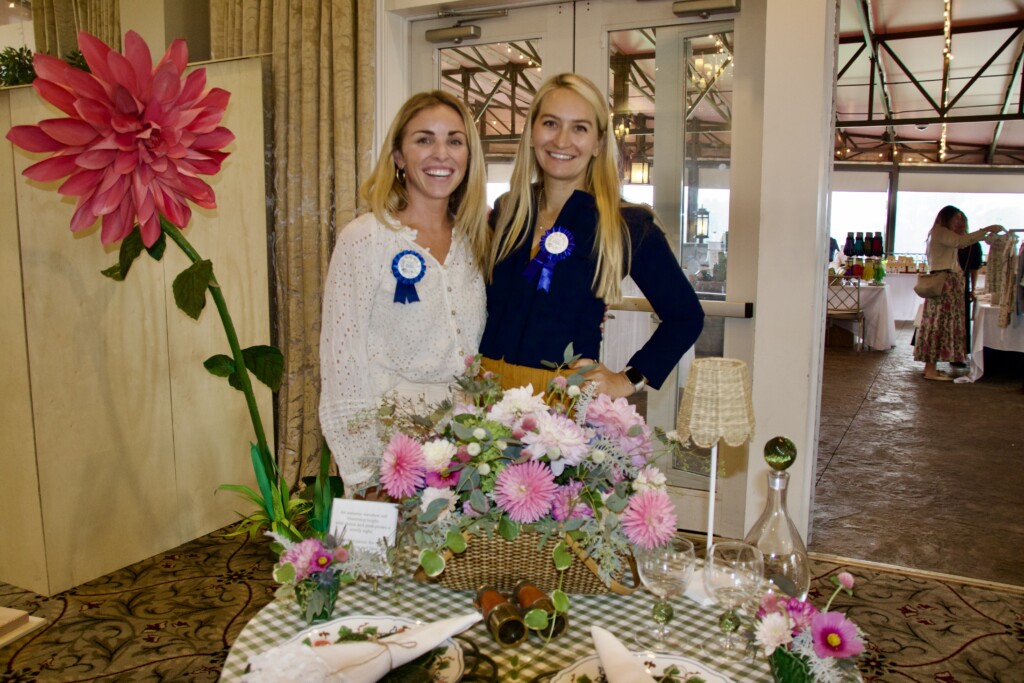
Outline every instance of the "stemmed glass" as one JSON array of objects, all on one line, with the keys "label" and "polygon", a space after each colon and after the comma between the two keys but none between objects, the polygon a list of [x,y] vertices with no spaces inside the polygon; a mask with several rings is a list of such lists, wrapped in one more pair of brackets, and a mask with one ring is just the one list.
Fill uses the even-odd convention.
[{"label": "stemmed glass", "polygon": [[722,542],[713,544],[709,550],[704,567],[704,586],[707,594],[726,610],[719,618],[719,626],[723,633],[707,637],[702,644],[702,649],[706,654],[727,659],[742,659],[747,653],[748,643],[736,634],[741,622],[737,610],[745,603],[755,598],[760,590],[764,572],[763,553],[754,546],[737,542]]},{"label": "stemmed glass", "polygon": [[639,629],[635,633],[635,640],[642,648],[655,652],[677,652],[682,649],[682,643],[677,633],[667,626],[674,614],[673,607],[667,599],[682,596],[693,574],[696,558],[693,544],[689,540],[674,536],[667,545],[649,550],[638,551],[636,557],[639,575],[646,588],[657,597],[652,610],[653,625]]}]

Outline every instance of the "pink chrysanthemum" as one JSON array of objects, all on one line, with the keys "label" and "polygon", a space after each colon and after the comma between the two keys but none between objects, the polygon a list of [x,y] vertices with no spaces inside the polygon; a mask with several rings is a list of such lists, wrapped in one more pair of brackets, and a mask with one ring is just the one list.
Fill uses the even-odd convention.
[{"label": "pink chrysanthemum", "polygon": [[396,432],[385,449],[382,459],[380,482],[390,497],[401,499],[413,495],[417,489],[423,486],[425,478],[425,469],[422,448],[418,442],[405,434]]},{"label": "pink chrysanthemum", "polygon": [[821,658],[845,658],[857,656],[863,651],[864,647],[858,635],[855,624],[839,612],[828,612],[814,616],[811,625],[813,647],[816,655]]},{"label": "pink chrysanthemum", "polygon": [[813,618],[819,614],[818,610],[809,602],[793,597],[784,600],[785,608],[793,624],[794,631],[794,635],[807,629],[811,625]]},{"label": "pink chrysanthemum", "polygon": [[665,490],[648,490],[636,494],[631,497],[621,518],[621,525],[629,541],[642,549],[648,550],[663,545],[668,542],[676,531],[676,517],[673,505]]},{"label": "pink chrysanthemum", "polygon": [[552,504],[551,514],[553,519],[557,521],[563,521],[570,518],[588,518],[594,516],[591,508],[581,499],[580,494],[582,490],[582,481],[575,480],[565,485],[559,486]]},{"label": "pink chrysanthemum", "polygon": [[506,468],[498,475],[494,490],[496,503],[508,513],[509,519],[521,523],[535,522],[545,516],[550,510],[558,487],[555,483],[553,474],[546,464],[536,461],[529,461],[524,463],[512,465]]},{"label": "pink chrysanthemum", "polygon": [[294,566],[296,574],[296,581],[300,581],[315,572],[321,571],[331,564],[332,555],[326,551],[322,543],[317,539],[310,538],[301,541],[293,545],[281,555],[279,563],[283,564],[290,563]]},{"label": "pink chrysanthemum", "polygon": [[650,437],[651,433],[643,418],[625,398],[612,399],[606,394],[599,394],[587,407],[586,420],[588,424],[596,429],[599,434],[618,443],[624,452],[632,456],[632,463],[636,466],[642,466],[653,450]]},{"label": "pink chrysanthemum", "polygon": [[79,197],[70,225],[72,232],[86,229],[102,216],[101,241],[106,245],[127,237],[137,220],[145,246],[152,246],[161,234],[160,214],[177,227],[186,227],[192,214],[186,200],[205,208],[216,208],[214,190],[197,176],[217,174],[227,153],[220,150],[235,138],[232,133],[220,125],[230,93],[217,87],[206,91],[206,71],[200,67],[182,79],[188,60],[186,41],[175,40],[155,68],[146,42],[135,31],[127,31],[123,56],[84,31],[78,35],[79,46],[92,73],[88,73],[46,54],[34,55],[36,78],[33,85],[40,96],[69,116],[44,120],[37,125],[16,126],[7,133],[8,140],[30,152],[51,153],[50,157],[27,168],[23,173],[34,181],[49,182],[67,177],[57,192]]}]

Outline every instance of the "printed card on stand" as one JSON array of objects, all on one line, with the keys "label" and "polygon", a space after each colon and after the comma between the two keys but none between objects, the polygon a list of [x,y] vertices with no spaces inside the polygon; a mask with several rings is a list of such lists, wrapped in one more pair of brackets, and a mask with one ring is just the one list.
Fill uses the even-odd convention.
[{"label": "printed card on stand", "polygon": [[384,539],[388,547],[392,547],[395,542],[398,518],[398,505],[393,503],[336,498],[333,502],[330,529],[330,534],[336,538],[351,544],[354,549],[373,551],[380,549],[380,540]]}]

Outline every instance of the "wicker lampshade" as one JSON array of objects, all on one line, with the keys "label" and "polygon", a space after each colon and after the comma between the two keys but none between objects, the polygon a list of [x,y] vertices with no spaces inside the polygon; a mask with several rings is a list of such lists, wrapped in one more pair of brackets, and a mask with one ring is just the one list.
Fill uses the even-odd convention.
[{"label": "wicker lampshade", "polygon": [[723,358],[701,358],[692,363],[677,417],[677,431],[682,442],[689,437],[694,444],[700,447],[711,447],[721,439],[730,446],[738,446],[748,439],[754,431],[754,418],[749,377],[746,363],[740,360]]}]

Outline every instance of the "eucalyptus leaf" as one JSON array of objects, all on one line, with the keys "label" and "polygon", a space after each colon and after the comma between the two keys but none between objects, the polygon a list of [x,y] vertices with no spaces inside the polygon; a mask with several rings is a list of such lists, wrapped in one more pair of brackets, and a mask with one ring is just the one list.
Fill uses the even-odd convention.
[{"label": "eucalyptus leaf", "polygon": [[564,351],[563,358],[563,363],[568,366],[578,358],[574,353],[574,349],[571,341],[567,346]]},{"label": "eucalyptus leaf", "polygon": [[542,630],[546,628],[548,624],[548,615],[545,610],[537,608],[530,610],[524,615],[523,620],[528,628],[535,630]]},{"label": "eucalyptus leaf", "polygon": [[446,508],[450,501],[440,498],[431,502],[426,509],[418,517],[420,523],[429,523],[435,521],[442,510]]},{"label": "eucalyptus leaf", "polygon": [[434,550],[425,549],[420,552],[419,561],[420,565],[428,577],[438,577],[445,569],[446,564],[444,558]]},{"label": "eucalyptus leaf", "polygon": [[466,550],[467,544],[463,535],[458,530],[452,529],[447,532],[446,539],[446,544],[449,550],[457,554],[464,552]]},{"label": "eucalyptus leaf", "polygon": [[479,488],[474,488],[470,495],[469,501],[472,508],[478,513],[482,514],[488,511],[488,506],[486,498],[483,493]]},{"label": "eucalyptus leaf", "polygon": [[628,502],[628,500],[624,497],[620,496],[616,493],[609,497],[606,502],[608,509],[617,514],[622,512],[625,508]]},{"label": "eucalyptus leaf", "polygon": [[552,554],[554,563],[557,570],[562,571],[566,570],[572,565],[573,557],[566,544],[563,540],[555,545]]}]

